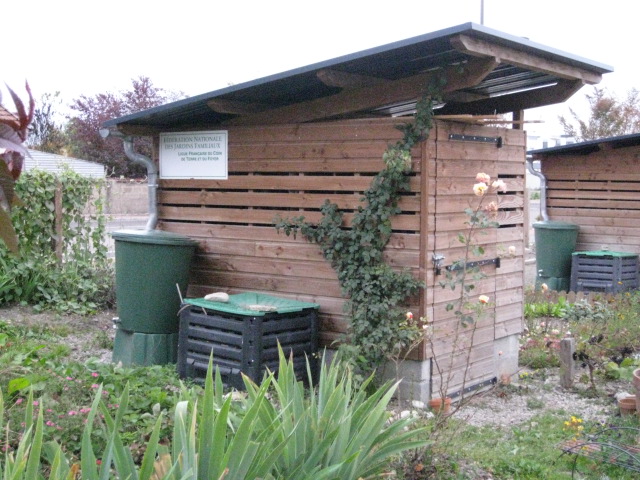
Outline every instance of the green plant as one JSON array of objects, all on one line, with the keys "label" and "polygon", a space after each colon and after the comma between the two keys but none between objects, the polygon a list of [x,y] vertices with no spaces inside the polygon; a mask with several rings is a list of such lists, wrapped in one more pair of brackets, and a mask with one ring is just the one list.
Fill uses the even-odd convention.
[{"label": "green plant", "polygon": [[567,309],[569,305],[565,297],[559,297],[557,302],[549,302],[525,303],[524,313],[526,319],[530,319],[544,317],[549,317],[560,318],[565,317]]},{"label": "green plant", "polygon": [[620,362],[620,364],[612,361],[605,364],[605,376],[610,379],[617,380],[621,379],[622,380],[633,381],[633,371],[640,367],[640,360],[627,357]]},{"label": "green plant", "polygon": [[530,200],[539,200],[540,198],[540,191],[538,190],[534,191],[532,191],[530,195]]},{"label": "green plant", "polygon": [[[277,478],[297,479],[310,478],[338,478],[342,480],[354,480],[374,477],[386,467],[391,456],[408,449],[419,448],[426,445],[424,429],[409,429],[412,419],[392,419],[387,408],[397,385],[388,384],[376,389],[371,386],[372,376],[359,385],[354,384],[350,368],[338,358],[334,358],[328,365],[323,357],[317,385],[313,385],[309,374],[309,392],[305,391],[303,384],[296,380],[293,362],[287,362],[281,351],[277,379],[272,383],[275,392],[273,404],[265,404],[265,412],[262,417],[263,427],[275,425],[283,437],[288,432],[292,432],[290,441],[284,448],[276,464]],[[257,388],[246,381],[250,399],[256,398]],[[290,406],[285,415],[280,414],[283,406]]]},{"label": "green plant", "polygon": [[[180,382],[173,366],[125,367],[91,360],[84,364],[69,362],[65,336],[70,332],[68,326],[55,324],[51,328],[41,325],[27,327],[0,322],[0,387],[6,394],[6,419],[13,425],[19,425],[28,405],[28,393],[31,388],[39,397],[39,405],[42,409],[45,424],[43,434],[45,442],[54,440],[64,445],[65,451],[71,458],[79,455],[82,431],[92,399],[99,384],[103,384],[103,400],[110,409],[116,408],[124,386],[129,385],[130,406],[124,415],[121,433],[123,438],[135,445],[142,445],[145,437],[151,433],[158,415],[164,411],[161,434],[165,436],[170,433],[172,426],[170,412],[180,398],[197,395],[201,388]],[[19,432],[12,428],[9,434],[3,436],[3,446],[15,448],[19,440]],[[138,449],[132,452],[137,459],[142,453]]]},{"label": "green plant", "polygon": [[577,302],[568,309],[565,316],[572,334],[576,339],[576,358],[588,368],[591,389],[596,390],[596,373],[601,370],[606,371],[605,367],[610,361],[621,365],[625,358],[629,357],[640,349],[640,326],[635,305],[631,295],[621,294],[606,302],[597,302],[589,303],[585,301]]},{"label": "green plant", "polygon": [[528,409],[533,410],[538,409],[542,409],[545,405],[544,401],[539,398],[528,398],[526,401],[526,405]]},{"label": "green plant", "polygon": [[560,361],[558,353],[555,349],[552,349],[545,345],[540,345],[534,346],[528,345],[527,347],[520,350],[519,361],[519,365],[534,369],[538,369],[555,368],[560,366]]},{"label": "green plant", "polygon": [[[102,212],[101,190],[104,183],[82,177],[67,169],[57,176],[40,170],[33,170],[21,176],[15,187],[16,194],[21,197],[24,206],[12,209],[12,220],[20,240],[20,255],[8,255],[7,248],[0,243],[0,304],[18,302],[32,305],[37,309],[51,308],[61,311],[80,313],[90,313],[107,304],[113,289],[112,267],[103,240],[106,233],[106,219]],[[56,195],[61,199],[61,209],[57,210],[55,206]],[[88,204],[92,206],[94,213],[86,214]],[[61,225],[61,235],[56,225]]]},{"label": "green plant", "polygon": [[95,336],[94,341],[95,347],[108,350],[112,350],[114,346],[114,341],[110,335],[103,331],[99,331]]},{"label": "green plant", "polygon": [[608,322],[614,318],[614,312],[610,305],[606,303],[598,301],[591,303],[585,300],[583,300],[573,304],[565,310],[564,319],[567,321],[575,324],[579,322],[590,323],[603,324]]},{"label": "green plant", "polygon": [[341,349],[350,353],[345,356],[357,364],[363,372],[369,372],[378,367],[394,353],[410,346],[422,332],[418,324],[406,321],[406,310],[400,306],[407,298],[416,293],[423,285],[407,271],[398,272],[385,262],[383,253],[392,233],[391,218],[399,212],[398,203],[401,194],[409,189],[409,173],[411,166],[411,148],[427,137],[432,125],[432,113],[434,97],[427,95],[418,102],[414,121],[398,127],[405,133],[401,141],[388,147],[383,156],[385,167],[373,180],[370,187],[365,191],[363,199],[366,203],[359,207],[349,228],[343,224],[343,214],[336,205],[327,201],[321,208],[322,218],[318,224],[307,223],[303,216],[289,219],[276,218],[276,229],[288,235],[300,232],[305,239],[320,245],[324,256],[337,272],[343,294],[347,299],[345,307],[351,319],[348,342],[341,345]]},{"label": "green plant", "polygon": [[[33,421],[33,410],[26,413],[25,428],[16,450],[10,453],[6,452],[4,461],[0,463],[0,475],[17,480],[31,480],[39,477],[44,472],[39,458],[42,451],[48,460],[48,479],[53,480],[75,478],[80,471],[83,479],[94,480],[111,478],[112,468],[118,478],[137,478],[141,480],[166,480],[178,478],[187,480],[203,478],[247,480],[257,478],[274,478],[268,475],[273,462],[281,447],[274,435],[261,435],[253,429],[257,414],[266,398],[265,393],[270,381],[264,382],[260,399],[251,405],[235,431],[227,423],[230,401],[230,397],[218,409],[214,403],[213,384],[209,376],[203,401],[207,404],[199,416],[194,404],[187,401],[179,402],[176,406],[171,448],[160,443],[160,428],[162,417],[158,419],[146,445],[146,449],[139,466],[135,463],[130,450],[126,448],[119,434],[119,429],[129,402],[128,392],[125,388],[114,416],[101,400],[101,387],[97,390],[94,400],[89,410],[81,440],[81,457],[78,463],[69,461],[65,456],[63,447],[56,442],[43,443],[44,424],[41,408]],[[105,438],[104,446],[97,451],[92,443],[96,434]],[[104,426],[96,430],[100,417],[104,422]]]},{"label": "green plant", "polygon": [[519,362],[521,366],[525,366],[534,369],[542,369],[556,367],[560,365],[559,353],[561,340],[567,335],[569,331],[566,322],[559,320],[549,320],[547,316],[530,318],[526,322],[526,328],[520,338],[520,349]]},{"label": "green plant", "polygon": [[[439,427],[447,441],[433,444],[430,452],[436,459],[433,466],[436,470],[431,477],[407,476],[407,478],[452,479],[475,479],[479,478],[522,479],[570,479],[571,475],[563,462],[558,462],[559,453],[556,444],[564,438],[561,419],[554,414],[539,413],[529,421],[509,427],[503,427],[495,425],[473,426],[454,418]],[[456,470],[451,472],[453,464]]]},{"label": "green plant", "polygon": [[[245,378],[248,394],[240,410],[233,414],[233,395],[224,395],[220,374],[213,376],[211,362],[207,374],[203,396],[188,398],[177,403],[174,412],[173,429],[167,442],[160,442],[164,413],[159,413],[147,440],[141,460],[137,462],[120,434],[131,400],[129,387],[125,386],[114,409],[102,402],[103,386],[97,386],[93,400],[87,410],[80,445],[80,460],[67,458],[63,444],[56,441],[44,442],[45,420],[42,406],[29,392],[24,415],[24,428],[15,447],[5,447],[5,457],[0,463],[0,476],[17,480],[44,478],[51,480],[75,478],[81,473],[83,479],[134,478],[141,480],[206,479],[244,480],[285,478],[290,479],[356,479],[374,476],[385,467],[390,457],[405,450],[422,446],[427,442],[416,439],[424,434],[424,429],[408,429],[411,419],[392,421],[385,409],[395,388],[388,385],[366,396],[364,386],[355,389],[350,371],[337,361],[321,367],[320,380],[307,397],[300,382],[295,379],[293,362],[287,362],[281,350],[277,379],[270,373],[258,386]],[[0,393],[0,429],[4,418],[4,401]],[[47,461],[47,465],[41,465],[41,452]]]}]

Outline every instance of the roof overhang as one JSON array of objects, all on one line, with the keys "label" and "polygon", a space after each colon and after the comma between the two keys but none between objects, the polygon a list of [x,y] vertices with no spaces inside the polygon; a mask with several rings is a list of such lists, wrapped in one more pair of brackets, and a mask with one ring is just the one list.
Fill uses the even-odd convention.
[{"label": "roof overhang", "polygon": [[242,125],[300,123],[331,119],[413,114],[416,102],[433,82],[441,84],[444,104],[437,112],[443,114],[501,114],[563,102],[585,85],[600,83],[603,74],[613,71],[610,67],[472,23],[454,27],[363,51],[178,101],[105,122],[104,127],[116,128],[128,134],[151,134],[162,131]]},{"label": "roof overhang", "polygon": [[531,150],[526,153],[536,160],[543,160],[554,157],[586,155],[602,151],[605,151],[640,146],[640,134],[636,133],[620,136],[604,138],[542,149]]}]

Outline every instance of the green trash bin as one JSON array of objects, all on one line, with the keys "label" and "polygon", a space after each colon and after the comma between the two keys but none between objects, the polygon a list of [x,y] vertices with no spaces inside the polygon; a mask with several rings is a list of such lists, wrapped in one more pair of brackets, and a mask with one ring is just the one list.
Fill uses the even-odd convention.
[{"label": "green trash bin", "polygon": [[579,227],[570,223],[548,220],[533,224],[535,235],[537,272],[536,283],[537,290],[544,282],[551,290],[562,291],[569,291],[570,286],[572,254],[575,250]]},{"label": "green trash bin", "polygon": [[197,243],[189,238],[175,233],[155,230],[124,230],[111,233],[115,241],[116,299],[118,317],[115,319],[117,331],[114,345],[113,362],[121,362],[125,365],[135,364],[144,365],[172,363],[177,361],[177,344],[179,321],[178,314],[180,306],[179,286],[181,293],[186,291],[191,262]]}]

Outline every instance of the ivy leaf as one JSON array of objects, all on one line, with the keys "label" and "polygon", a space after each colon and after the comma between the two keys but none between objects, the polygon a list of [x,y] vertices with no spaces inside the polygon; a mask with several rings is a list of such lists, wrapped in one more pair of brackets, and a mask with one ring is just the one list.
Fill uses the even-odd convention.
[{"label": "ivy leaf", "polygon": [[11,394],[25,389],[29,387],[30,382],[27,378],[23,377],[18,377],[20,378],[15,378],[9,381],[8,386],[8,393]]}]

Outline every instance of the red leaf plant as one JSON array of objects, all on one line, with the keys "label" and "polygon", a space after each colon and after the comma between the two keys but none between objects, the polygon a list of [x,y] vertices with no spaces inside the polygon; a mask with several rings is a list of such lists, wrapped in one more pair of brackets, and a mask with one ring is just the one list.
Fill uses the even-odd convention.
[{"label": "red leaf plant", "polygon": [[33,119],[35,103],[29,86],[26,82],[25,87],[29,97],[28,111],[20,98],[12,89],[7,86],[15,107],[15,113],[7,109],[2,103],[2,98],[0,94],[0,158],[4,161],[0,161],[0,238],[12,252],[18,252],[18,244],[15,232],[12,225],[10,214],[11,208],[17,201],[14,191],[14,185],[21,173],[25,156],[29,153],[23,144],[27,138],[29,125]]}]

